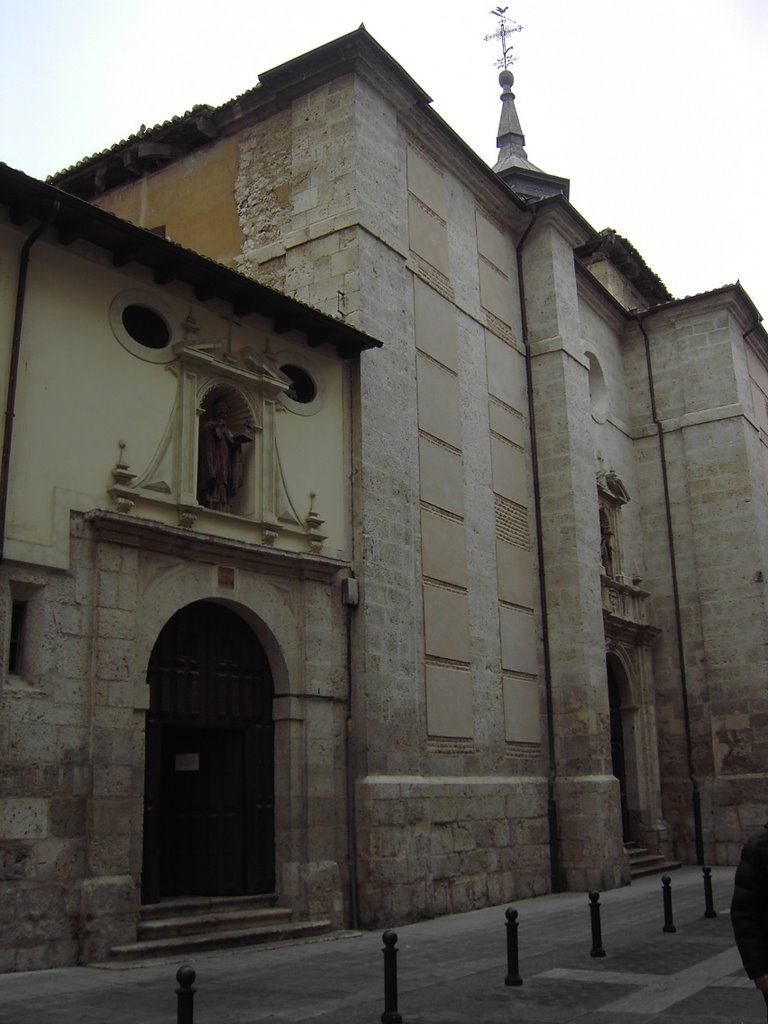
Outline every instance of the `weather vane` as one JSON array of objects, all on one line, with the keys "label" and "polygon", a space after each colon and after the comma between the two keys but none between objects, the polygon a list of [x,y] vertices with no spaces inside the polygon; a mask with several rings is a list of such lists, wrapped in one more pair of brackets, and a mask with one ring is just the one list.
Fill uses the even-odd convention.
[{"label": "weather vane", "polygon": [[512,45],[507,43],[507,37],[522,30],[522,26],[506,17],[507,7],[496,7],[490,13],[499,18],[499,26],[493,34],[484,37],[485,41],[500,40],[502,45],[502,58],[496,61],[496,66],[501,69],[507,69],[516,58],[512,54]]}]

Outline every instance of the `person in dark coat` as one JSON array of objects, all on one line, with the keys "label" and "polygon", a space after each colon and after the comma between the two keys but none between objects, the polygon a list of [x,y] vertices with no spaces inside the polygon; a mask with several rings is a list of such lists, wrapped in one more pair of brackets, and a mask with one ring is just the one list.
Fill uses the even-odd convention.
[{"label": "person in dark coat", "polygon": [[763,995],[768,1005],[768,823],[761,832],[751,837],[743,848],[740,861],[736,870],[731,908],[731,921],[736,942],[746,973]]}]

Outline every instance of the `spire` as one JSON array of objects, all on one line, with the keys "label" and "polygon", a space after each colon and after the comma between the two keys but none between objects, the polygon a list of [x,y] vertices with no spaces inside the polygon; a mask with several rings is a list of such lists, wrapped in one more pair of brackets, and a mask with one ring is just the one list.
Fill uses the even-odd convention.
[{"label": "spire", "polygon": [[524,167],[531,170],[540,170],[528,160],[524,147],[525,140],[515,105],[515,96],[511,88],[514,83],[514,76],[511,70],[504,68],[499,75],[499,83],[503,90],[501,96],[502,108],[497,139],[497,147],[500,151],[499,158],[493,169],[498,173],[516,167]]},{"label": "spire", "polygon": [[512,90],[514,76],[509,66],[515,59],[512,53],[513,46],[507,44],[507,35],[520,31],[522,27],[506,18],[507,7],[496,7],[490,12],[499,19],[499,27],[495,33],[485,37],[486,41],[500,39],[502,46],[502,57],[495,65],[500,68],[499,83],[502,88],[501,100],[502,108],[497,139],[497,147],[500,151],[498,159],[493,169],[521,198],[532,199],[557,194],[569,195],[569,180],[548,174],[529,161],[525,149],[525,141],[515,104],[515,96]]}]

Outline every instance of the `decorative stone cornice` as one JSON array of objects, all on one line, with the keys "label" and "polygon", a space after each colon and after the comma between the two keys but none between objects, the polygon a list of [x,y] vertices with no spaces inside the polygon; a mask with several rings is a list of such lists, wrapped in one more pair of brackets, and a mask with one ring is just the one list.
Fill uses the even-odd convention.
[{"label": "decorative stone cornice", "polygon": [[661,631],[648,622],[647,610],[648,592],[619,578],[610,578],[601,573],[601,591],[605,634],[615,640],[629,643],[634,646],[650,644]]},{"label": "decorative stone cornice", "polygon": [[563,195],[553,195],[543,199],[533,205],[536,212],[536,218],[533,230],[534,232],[546,226],[553,227],[566,241],[571,247],[575,248],[582,245],[595,236],[595,231]]},{"label": "decorative stone cornice", "polygon": [[768,333],[762,325],[762,316],[741,284],[736,282],[700,294],[672,300],[652,307],[639,316],[648,330],[658,323],[676,324],[687,315],[707,315],[719,312],[724,312],[732,316],[739,328],[756,343],[768,347]]},{"label": "decorative stone cornice", "polygon": [[312,553],[298,553],[271,548],[169,525],[131,515],[100,510],[85,512],[83,518],[99,541],[115,543],[177,557],[213,564],[224,562],[236,564],[240,568],[271,573],[286,577],[332,583],[340,572],[349,573],[349,562]]}]

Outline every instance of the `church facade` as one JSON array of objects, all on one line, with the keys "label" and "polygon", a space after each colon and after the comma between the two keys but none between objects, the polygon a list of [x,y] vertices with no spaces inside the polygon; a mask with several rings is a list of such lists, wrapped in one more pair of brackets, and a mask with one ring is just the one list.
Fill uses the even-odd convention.
[{"label": "church facade", "polygon": [[[40,377],[29,376],[24,448],[43,462],[12,488],[3,567],[8,641],[3,686],[5,758],[15,779],[2,806],[14,830],[7,855],[26,858],[2,889],[21,921],[58,883],[48,855],[69,828],[67,906],[56,911],[67,953],[57,954],[27,926],[32,965],[98,958],[134,936],[139,905],[185,892],[274,892],[303,916],[377,927],[562,889],[610,888],[630,881],[628,843],[689,862],[733,863],[743,837],[763,820],[767,555],[768,340],[752,301],[739,285],[676,301],[625,238],[593,229],[568,202],[568,180],[544,173],[527,159],[508,74],[503,72],[499,164],[489,169],[432,110],[423,91],[363,28],[261,76],[257,88],[218,109],[201,107],[79,164],[40,189],[128,233],[110,248],[109,354],[86,355],[66,400],[77,412],[51,441],[47,404],[59,390],[43,382],[62,352],[48,329],[26,328],[39,347]],[[177,827],[184,818],[179,786],[204,760],[215,767],[222,841],[215,849]],[[150,345],[132,339],[130,321],[135,306],[160,316],[169,333]],[[23,603],[33,660],[14,672],[13,609]],[[61,300],[86,300],[75,273]],[[34,467],[15,448],[10,472]],[[44,757],[36,729],[59,745]],[[184,278],[173,259],[199,261]],[[226,801],[245,809],[235,825]]]}]

